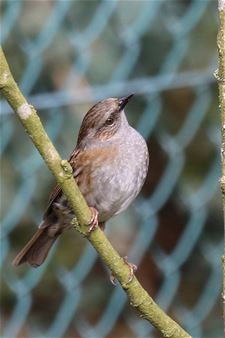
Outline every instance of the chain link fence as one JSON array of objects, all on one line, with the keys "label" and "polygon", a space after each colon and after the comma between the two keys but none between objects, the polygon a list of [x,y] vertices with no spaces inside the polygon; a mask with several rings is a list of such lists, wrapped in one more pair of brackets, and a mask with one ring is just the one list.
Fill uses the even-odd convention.
[{"label": "chain link fence", "polygon": [[[111,1],[105,0],[81,1],[54,0],[37,1],[7,0],[1,2],[1,38],[4,50],[14,76],[29,102],[37,108],[48,133],[59,151],[66,159],[74,147],[80,124],[85,112],[98,100],[109,97],[118,97],[134,92],[136,96],[126,109],[129,122],[138,129],[148,142],[150,157],[150,169],[143,191],[130,209],[109,222],[106,231],[107,236],[121,255],[128,255],[129,260],[138,265],[137,277],[161,307],[195,337],[218,338],[223,337],[221,299],[221,256],[223,248],[222,231],[222,206],[218,184],[220,173],[219,145],[220,141],[217,89],[213,74],[217,67],[216,46],[217,18],[216,1],[201,0],[179,1]],[[51,188],[54,184],[53,179],[7,104],[1,99],[1,151],[2,155],[1,176],[1,208],[2,224],[1,259],[2,337],[80,337],[84,338],[105,337],[159,337],[154,329],[130,309],[126,296],[119,286],[113,287],[108,280],[108,272],[91,246],[74,231],[67,232],[61,239],[45,264],[36,270],[24,265],[16,269],[11,266],[11,261],[33,233],[41,218]]]}]

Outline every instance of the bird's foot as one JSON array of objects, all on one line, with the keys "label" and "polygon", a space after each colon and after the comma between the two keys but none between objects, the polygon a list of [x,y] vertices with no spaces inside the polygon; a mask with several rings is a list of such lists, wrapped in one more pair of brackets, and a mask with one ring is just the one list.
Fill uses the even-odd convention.
[{"label": "bird's foot", "polygon": [[94,230],[97,228],[98,228],[98,212],[95,208],[91,207],[90,208],[92,215],[91,219],[89,223],[89,225],[88,234],[89,234]]},{"label": "bird's foot", "polygon": [[[129,284],[131,282],[137,269],[137,266],[135,264],[131,263],[128,262],[128,257],[126,256],[122,258],[124,259],[124,261],[128,266],[130,271],[128,281]],[[111,272],[110,277],[111,284],[112,283],[115,287],[116,283],[116,278]]]}]

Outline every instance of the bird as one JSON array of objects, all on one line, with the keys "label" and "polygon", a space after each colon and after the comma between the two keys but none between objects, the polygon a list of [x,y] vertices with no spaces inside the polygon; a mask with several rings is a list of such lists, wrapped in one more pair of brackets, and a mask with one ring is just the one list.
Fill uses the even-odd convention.
[{"label": "bird", "polygon": [[[112,217],[119,214],[127,208],[139,193],[143,185],[147,175],[149,162],[149,154],[146,142],[139,132],[130,126],[126,117],[124,109],[134,94],[130,94],[121,98],[111,98],[105,99],[95,104],[86,114],[82,122],[78,136],[76,147],[70,155],[69,162],[73,170],[73,175],[78,186],[92,212],[92,218],[90,225],[89,232],[93,231],[99,226],[103,231],[107,221]],[[32,267],[37,268],[45,261],[50,249],[60,235],[67,229],[71,228],[71,222],[75,216],[69,205],[58,183],[51,192],[48,205],[38,229],[30,240],[13,260],[12,265],[17,266],[26,262]]]}]

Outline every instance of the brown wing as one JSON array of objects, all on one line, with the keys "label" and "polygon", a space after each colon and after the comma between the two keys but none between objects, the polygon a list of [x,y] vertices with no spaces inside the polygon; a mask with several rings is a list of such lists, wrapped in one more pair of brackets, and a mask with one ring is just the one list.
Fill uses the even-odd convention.
[{"label": "brown wing", "polygon": [[56,200],[56,198],[60,196],[62,192],[61,188],[59,184],[57,184],[52,190],[49,197],[48,205],[46,209],[46,213],[47,211],[55,200]]},{"label": "brown wing", "polygon": [[[57,198],[61,196],[62,192],[61,188],[59,184],[57,184],[52,190],[50,194],[47,207],[45,211],[45,215],[48,214],[49,211],[51,207],[53,202],[56,201]],[[73,173],[75,170],[75,165],[74,167],[75,161],[75,159],[76,155],[80,152],[75,149],[71,154],[68,161],[71,165],[73,169]]]}]

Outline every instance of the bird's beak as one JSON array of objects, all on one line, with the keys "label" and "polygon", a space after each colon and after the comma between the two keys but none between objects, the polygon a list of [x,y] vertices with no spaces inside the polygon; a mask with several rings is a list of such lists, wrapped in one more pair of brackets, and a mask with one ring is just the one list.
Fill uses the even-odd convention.
[{"label": "bird's beak", "polygon": [[119,109],[122,110],[123,110],[126,105],[131,98],[132,98],[134,94],[130,94],[130,95],[123,97],[119,99]]}]

